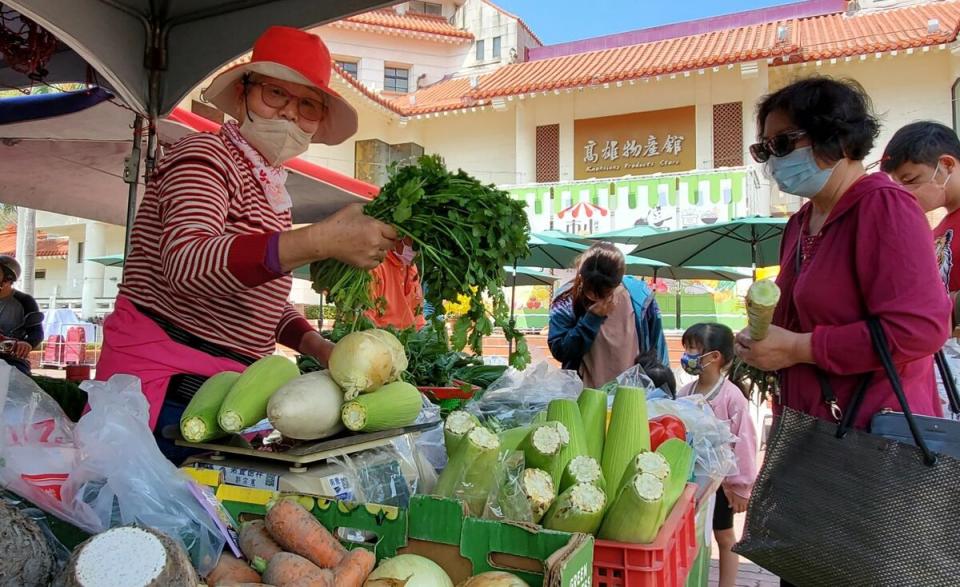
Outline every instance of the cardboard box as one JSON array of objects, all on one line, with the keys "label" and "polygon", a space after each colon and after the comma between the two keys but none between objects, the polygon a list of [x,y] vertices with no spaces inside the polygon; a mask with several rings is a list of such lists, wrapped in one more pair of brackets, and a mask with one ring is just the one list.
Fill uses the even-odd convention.
[{"label": "cardboard box", "polygon": [[[366,547],[376,554],[378,561],[404,553],[418,554],[434,560],[445,569],[455,584],[472,575],[492,570],[504,570],[514,573],[533,587],[589,587],[591,583],[593,559],[593,537],[585,534],[572,534],[547,530],[535,525],[507,523],[468,517],[459,502],[438,497],[418,495],[411,498],[409,510],[372,504],[356,505],[317,497],[313,513],[323,525],[335,533],[348,548]],[[266,510],[264,504],[225,499],[224,506],[239,522],[262,517]],[[258,491],[249,501],[262,501],[266,492]]]}]

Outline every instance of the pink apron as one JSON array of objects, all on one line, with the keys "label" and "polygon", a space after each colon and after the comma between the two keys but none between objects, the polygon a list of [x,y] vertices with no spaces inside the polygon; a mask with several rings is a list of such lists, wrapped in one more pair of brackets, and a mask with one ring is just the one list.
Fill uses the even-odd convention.
[{"label": "pink apron", "polygon": [[243,371],[247,366],[227,358],[215,357],[171,340],[164,330],[150,318],[139,311],[132,302],[123,296],[117,296],[115,309],[104,322],[104,333],[101,354],[96,370],[96,380],[105,381],[117,373],[134,375],[140,378],[142,391],[150,405],[150,429],[155,427],[171,377],[180,374],[187,374],[208,377],[224,371]]}]

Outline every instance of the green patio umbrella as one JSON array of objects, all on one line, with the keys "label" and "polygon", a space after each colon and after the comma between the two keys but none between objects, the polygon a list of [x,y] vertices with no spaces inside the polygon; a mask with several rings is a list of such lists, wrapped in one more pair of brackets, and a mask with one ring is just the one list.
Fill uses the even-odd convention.
[{"label": "green patio umbrella", "polygon": [[553,238],[565,240],[588,246],[592,245],[595,241],[594,236],[583,236],[559,230],[551,229],[535,233],[536,234]]},{"label": "green patio umbrella", "polygon": [[526,286],[545,286],[552,287],[559,278],[555,276],[529,268],[523,267],[511,268],[513,267],[505,267],[506,281],[512,285],[521,287]]},{"label": "green patio umbrella", "polygon": [[88,261],[95,262],[110,267],[122,267],[124,264],[124,254],[116,254],[114,255],[109,255],[89,258]]},{"label": "green patio umbrella", "polygon": [[535,267],[547,269],[564,269],[572,267],[576,259],[589,248],[589,245],[576,242],[542,233],[531,233],[528,243],[529,245],[530,253],[527,257],[516,259],[515,267]]},{"label": "green patio umbrella", "polygon": [[592,234],[589,238],[594,241],[604,241],[622,244],[633,245],[637,245],[642,238],[667,232],[665,229],[660,229],[645,225],[638,225],[607,232]]},{"label": "green patio umbrella", "polygon": [[755,274],[756,268],[779,265],[779,249],[787,220],[782,218],[749,217],[721,223],[694,227],[642,237],[631,253],[664,262],[674,267],[703,266],[719,266],[753,268]]},{"label": "green patio umbrella", "polygon": [[[639,276],[651,276],[655,279],[659,278],[679,281],[686,280],[705,280],[734,281],[751,278],[751,274],[731,267],[653,267],[637,264],[632,265],[628,264],[626,270],[627,274]],[[678,331],[681,327],[681,287],[677,284],[675,322]]]}]

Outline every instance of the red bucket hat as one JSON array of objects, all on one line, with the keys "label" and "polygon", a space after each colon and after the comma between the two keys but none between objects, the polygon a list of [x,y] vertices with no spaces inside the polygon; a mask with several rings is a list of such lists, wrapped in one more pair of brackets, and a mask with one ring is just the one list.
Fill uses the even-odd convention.
[{"label": "red bucket hat", "polygon": [[208,88],[203,91],[204,98],[234,119],[241,120],[243,113],[239,111],[235,85],[246,74],[255,73],[314,88],[326,96],[327,112],[311,142],[332,145],[341,143],[357,132],[358,124],[357,114],[353,107],[330,87],[332,64],[330,53],[323,41],[316,35],[292,27],[273,26],[261,35],[254,45],[251,60],[228,69],[215,77]]}]

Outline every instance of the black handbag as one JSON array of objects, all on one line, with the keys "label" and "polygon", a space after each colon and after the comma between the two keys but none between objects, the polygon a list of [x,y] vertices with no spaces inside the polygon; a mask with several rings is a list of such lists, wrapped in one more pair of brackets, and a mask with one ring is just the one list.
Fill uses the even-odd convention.
[{"label": "black handbag", "polygon": [[[863,587],[907,586],[942,587],[960,585],[960,460],[949,455],[932,453],[910,409],[879,323],[870,321],[873,343],[899,402],[914,445],[851,428],[870,380],[861,383],[844,415],[835,410],[839,425],[788,408],[777,418],[762,468],[751,495],[744,534],[734,551],[798,587],[842,586]],[[831,390],[821,385],[824,400],[837,406]]]},{"label": "black handbag", "polygon": [[[960,459],[960,421],[928,416],[915,416],[920,432],[932,452],[948,454]],[[915,445],[907,420],[902,412],[884,411],[873,416],[871,423],[871,433],[898,441]],[[960,395],[957,390],[956,384],[943,352],[939,351],[934,357],[944,385],[951,411],[955,414],[960,414]]]}]

